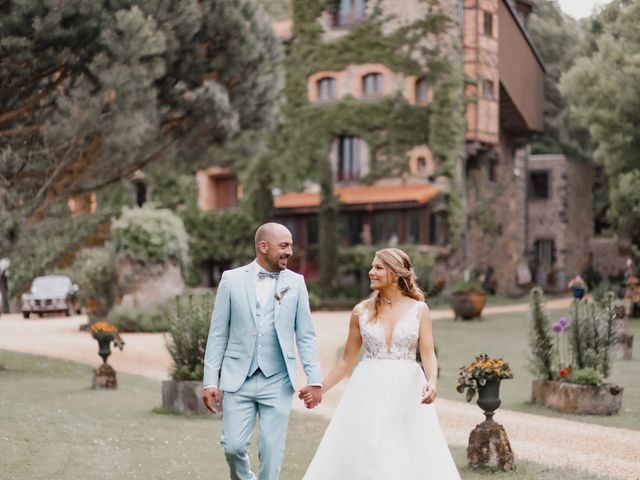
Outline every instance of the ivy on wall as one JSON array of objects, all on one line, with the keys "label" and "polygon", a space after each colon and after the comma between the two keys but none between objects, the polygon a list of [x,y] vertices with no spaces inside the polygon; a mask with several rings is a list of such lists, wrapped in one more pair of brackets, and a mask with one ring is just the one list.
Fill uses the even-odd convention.
[{"label": "ivy on wall", "polygon": [[[340,135],[358,136],[366,142],[370,151],[370,172],[363,182],[372,182],[379,178],[402,175],[409,167],[407,152],[416,145],[427,144],[434,154],[439,173],[452,179],[446,199],[453,246],[461,245],[465,223],[462,202],[462,188],[456,178],[457,162],[464,158],[464,107],[462,66],[458,55],[425,46],[422,40],[428,36],[436,36],[456,27],[448,17],[434,9],[427,15],[384,36],[382,26],[388,19],[376,4],[367,20],[353,26],[340,38],[324,43],[322,27],[317,20],[324,12],[333,9],[335,2],[328,0],[293,0],[293,41],[289,47],[286,62],[286,94],[285,123],[273,140],[271,152],[275,183],[286,190],[300,190],[305,180],[314,180],[322,185],[323,199],[331,202],[332,182],[322,177],[320,165],[328,162],[332,142]],[[379,63],[398,73],[426,78],[433,89],[433,102],[427,106],[411,105],[400,93],[377,100],[361,100],[348,96],[330,103],[310,104],[307,98],[307,80],[310,75],[322,70],[341,71],[350,64]],[[330,247],[335,241],[335,221],[323,221],[322,214],[331,215],[334,209],[322,204],[320,223],[325,226],[320,232],[320,265],[335,257]],[[327,271],[321,278],[321,283],[330,282],[337,272]],[[436,5],[437,1],[425,0],[425,4]],[[422,58],[426,69],[415,58]]]}]

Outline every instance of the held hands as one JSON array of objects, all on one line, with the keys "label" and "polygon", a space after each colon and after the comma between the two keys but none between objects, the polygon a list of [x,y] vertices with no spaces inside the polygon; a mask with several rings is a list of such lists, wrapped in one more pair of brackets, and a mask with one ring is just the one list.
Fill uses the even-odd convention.
[{"label": "held hands", "polygon": [[318,386],[306,386],[299,391],[298,398],[304,401],[305,407],[309,409],[315,408],[322,400],[323,391],[322,387]]},{"label": "held hands", "polygon": [[205,406],[211,413],[215,414],[221,411],[221,394],[218,388],[213,387],[202,390],[202,400]]},{"label": "held hands", "polygon": [[432,404],[436,397],[436,386],[428,383],[423,386],[422,393],[422,398],[421,403],[424,404]]}]

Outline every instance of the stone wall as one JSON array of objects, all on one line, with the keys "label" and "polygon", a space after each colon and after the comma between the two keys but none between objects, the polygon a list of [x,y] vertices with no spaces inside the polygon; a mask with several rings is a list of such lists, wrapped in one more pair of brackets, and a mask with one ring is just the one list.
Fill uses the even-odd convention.
[{"label": "stone wall", "polygon": [[529,215],[528,230],[528,246],[533,255],[535,240],[553,240],[555,247],[555,262],[552,275],[554,287],[565,288],[568,279],[583,272],[589,265],[589,246],[594,234],[593,211],[593,194],[594,170],[592,166],[570,159],[562,155],[531,155],[529,162],[529,171],[547,171],[550,177],[550,194],[548,199],[529,199],[528,204]]},{"label": "stone wall", "polygon": [[[477,156],[473,159],[468,174],[467,196],[469,215],[467,236],[468,262],[469,267],[486,271],[489,266],[493,269],[499,292],[516,294],[520,292],[517,283],[517,269],[519,264],[526,263],[525,236],[526,163],[528,152],[527,148],[513,149],[504,135],[496,152]],[[489,172],[491,162],[495,162],[495,180],[491,181]]]},{"label": "stone wall", "polygon": [[609,277],[622,276],[624,273],[627,259],[633,256],[632,245],[629,240],[616,237],[593,237],[589,243],[590,261],[590,266],[605,277]]}]

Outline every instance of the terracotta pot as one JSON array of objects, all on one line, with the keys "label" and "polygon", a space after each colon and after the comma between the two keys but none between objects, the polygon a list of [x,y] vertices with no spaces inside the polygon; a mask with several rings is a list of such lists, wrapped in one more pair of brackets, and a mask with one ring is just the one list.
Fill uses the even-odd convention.
[{"label": "terracotta pot", "polygon": [[486,303],[486,294],[483,292],[478,292],[472,291],[470,292],[454,292],[450,298],[450,304],[455,314],[456,318],[461,318],[466,320],[479,317]]}]

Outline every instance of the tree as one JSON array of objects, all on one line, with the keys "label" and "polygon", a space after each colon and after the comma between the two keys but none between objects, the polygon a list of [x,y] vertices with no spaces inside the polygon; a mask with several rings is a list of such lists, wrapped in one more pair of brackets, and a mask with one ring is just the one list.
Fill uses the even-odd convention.
[{"label": "tree", "polygon": [[591,143],[589,133],[575,118],[571,117],[568,102],[564,95],[560,92],[559,85],[562,74],[570,69],[577,58],[586,53],[587,43],[583,30],[578,22],[562,12],[556,0],[544,0],[539,2],[530,18],[528,29],[535,45],[542,57],[545,65],[546,73],[544,80],[545,99],[544,106],[544,132],[533,145],[533,153],[563,153],[577,159],[587,160],[591,158]]},{"label": "tree", "polygon": [[[217,0],[201,1],[69,0],[64,2],[10,0],[0,4],[0,225],[15,231],[16,218],[42,219],[52,204],[72,194],[93,191],[125,177],[152,162],[169,155],[188,161],[201,159],[212,145],[222,144],[241,131],[270,129],[278,122],[283,78],[280,69],[281,50],[272,32],[270,19],[253,0]],[[5,240],[2,249],[10,248]]]},{"label": "tree", "polygon": [[636,244],[640,244],[640,199],[637,193],[640,176],[640,163],[637,158],[640,147],[640,133],[637,128],[640,118],[640,64],[637,60],[640,43],[637,26],[640,22],[640,0],[613,0],[591,23],[591,53],[578,59],[570,70],[562,76],[560,90],[568,99],[572,115],[589,131],[596,145],[594,158],[603,168],[608,180],[610,206],[607,215],[619,233],[630,236]]}]

